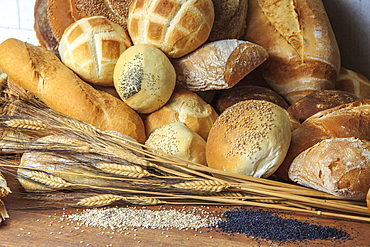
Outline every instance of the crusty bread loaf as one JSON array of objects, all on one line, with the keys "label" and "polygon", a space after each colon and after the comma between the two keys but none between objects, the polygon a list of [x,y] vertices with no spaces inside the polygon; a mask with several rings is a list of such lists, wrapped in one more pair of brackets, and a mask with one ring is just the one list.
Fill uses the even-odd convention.
[{"label": "crusty bread loaf", "polygon": [[172,95],[170,99],[163,107],[147,116],[144,121],[147,135],[148,136],[156,129],[161,126],[175,122],[183,122],[192,130],[207,140],[209,132],[218,115],[212,106],[203,101],[196,93],[183,89],[181,90],[176,90]]},{"label": "crusty bread loaf", "polygon": [[271,0],[249,0],[247,23],[247,28],[245,38],[247,40],[260,45],[266,49],[269,54],[269,58],[262,66],[264,77],[271,87],[273,89],[284,97],[291,104],[300,98],[314,91],[326,89],[333,89],[340,69],[340,55],[338,46],[324,7],[321,0],[283,0],[279,1]]},{"label": "crusty bread loaf", "polygon": [[195,51],[181,58],[171,60],[175,68],[177,75],[177,84],[191,91],[201,91],[227,89],[234,86],[248,74],[260,65],[267,59],[268,55],[264,48],[260,46],[247,41],[232,39],[222,40],[209,43],[203,45]]},{"label": "crusty bread loaf", "polygon": [[149,44],[161,49],[164,53],[170,57],[175,58],[183,56],[193,51],[201,45],[208,39],[214,20],[214,8],[212,0],[191,0],[185,1],[163,0],[134,0],[130,6],[127,26],[129,33],[134,45],[141,44]]},{"label": "crusty bread loaf", "polygon": [[289,168],[292,162],[300,153],[325,139],[334,138],[340,138],[355,137],[364,140],[370,140],[370,99],[365,99],[331,108],[327,110],[321,111],[308,118],[293,131],[292,134],[291,144],[285,159],[285,160],[274,174],[282,180],[289,180],[288,173]]},{"label": "crusty bread loaf", "polygon": [[370,213],[370,188],[367,193],[366,200],[368,210]]},{"label": "crusty bread loaf", "polygon": [[294,117],[301,122],[305,121],[309,117],[315,114],[320,111],[332,108],[333,107],[353,102],[359,100],[358,97],[348,92],[339,90],[323,90],[321,91],[317,91],[307,95],[297,101],[288,107],[288,112]]},{"label": "crusty bread loaf", "polygon": [[349,138],[334,138],[326,139],[318,143],[304,151],[295,158],[290,167],[289,172],[289,176],[291,180],[299,184],[332,194],[341,198],[359,200],[365,200],[368,191],[370,187],[370,141],[362,140],[352,137]]},{"label": "crusty bread loaf", "polygon": [[80,19],[75,22],[65,29],[65,31],[59,43],[58,51],[62,61],[66,65],[87,82],[103,86],[113,86],[113,71],[119,57],[128,47],[132,46],[131,40],[126,30],[117,24],[102,16],[94,16]]},{"label": "crusty bread loaf", "polygon": [[[205,155],[206,141],[199,135],[190,129],[185,123],[179,122],[176,122],[161,126],[152,132],[145,143],[146,146],[152,148],[151,151],[161,154],[169,154],[171,158],[174,156],[200,164],[205,165],[206,161]],[[155,151],[159,150],[160,152]]]},{"label": "crusty bread loaf", "polygon": [[103,16],[127,29],[128,10],[132,0],[108,0],[110,1],[101,0],[36,0],[34,8],[34,27],[38,40],[42,46],[47,48],[57,55],[58,53],[58,45],[65,29],[77,20],[85,17],[98,16]]},{"label": "crusty bread loaf", "polygon": [[176,85],[176,74],[173,66],[167,56],[159,49],[151,45],[145,44],[140,44],[132,46],[123,52],[119,58],[115,67],[113,78],[115,87],[122,100],[139,113],[147,114],[156,111],[165,104],[170,98]]},{"label": "crusty bread loaf", "polygon": [[269,177],[279,166],[284,159],[289,146],[291,137],[290,120],[287,111],[281,107],[273,103],[262,100],[246,100],[235,104],[226,109],[219,117],[211,128],[208,138],[206,148],[206,155],[207,163],[209,167],[225,171],[258,177]]},{"label": "crusty bread loaf", "polygon": [[211,42],[219,40],[228,39],[242,39],[245,32],[246,26],[246,21],[248,6],[248,0],[212,0],[214,7],[214,11],[215,15],[214,22],[207,42]]},{"label": "crusty bread loaf", "polygon": [[15,39],[8,39],[0,44],[0,66],[8,75],[11,78],[37,97],[52,109],[74,118],[89,123],[102,130],[115,130],[131,137],[144,144],[146,138],[145,131],[143,122],[139,115],[122,101],[107,93],[95,89],[81,79],[67,67],[54,55],[47,49],[29,44]]},{"label": "crusty bread loaf", "polygon": [[222,113],[227,108],[236,103],[246,100],[265,100],[276,104],[285,109],[287,109],[289,106],[283,97],[274,91],[268,88],[258,86],[250,85],[244,85],[242,86],[238,86],[224,91],[218,99],[216,105],[216,109],[218,113]]},{"label": "crusty bread loaf", "polygon": [[355,95],[361,99],[370,98],[370,80],[363,75],[352,70],[351,70],[341,67],[337,81],[335,83],[335,89],[349,92]]}]

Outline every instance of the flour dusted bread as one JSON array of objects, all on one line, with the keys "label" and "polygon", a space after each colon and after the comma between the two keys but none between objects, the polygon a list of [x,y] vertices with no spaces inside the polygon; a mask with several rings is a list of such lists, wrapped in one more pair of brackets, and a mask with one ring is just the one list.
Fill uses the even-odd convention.
[{"label": "flour dusted bread", "polygon": [[275,173],[281,180],[289,180],[288,173],[289,168],[293,160],[302,152],[323,140],[331,138],[345,138],[354,137],[363,140],[370,140],[370,99],[366,99],[362,100],[359,100],[352,103],[346,104],[331,108],[327,110],[321,111],[308,118],[292,132],[291,144],[285,159],[279,168]]},{"label": "flour dusted bread", "polygon": [[226,89],[233,87],[248,74],[260,65],[267,59],[268,55],[265,49],[258,45],[246,41],[234,39],[229,39],[227,40],[221,40],[209,43],[203,45],[195,51],[181,58],[171,60],[175,68],[177,75],[177,84],[180,86],[192,91],[202,91]]},{"label": "flour dusted bread", "polygon": [[321,0],[284,0],[280,1],[270,0],[249,0],[247,23],[247,27],[245,39],[262,46],[266,49],[269,54],[269,58],[262,66],[264,77],[271,87],[274,90],[285,97],[287,101],[291,104],[306,95],[315,91],[326,89],[333,89],[340,69],[340,55],[338,45],[326,13],[325,9]]},{"label": "flour dusted bread", "polygon": [[355,95],[361,99],[363,99],[370,98],[370,82],[368,78],[367,78],[363,75],[352,70],[341,67],[337,81],[335,83],[335,89],[340,90],[346,91]]},{"label": "flour dusted bread", "polygon": [[167,56],[175,58],[183,56],[193,51],[201,45],[208,39],[214,20],[214,8],[212,0],[190,0],[186,1],[164,0],[134,0],[130,6],[128,21],[128,30],[134,44],[150,44],[162,50]]},{"label": "flour dusted bread", "polygon": [[95,16],[103,16],[126,29],[127,26],[128,10],[132,0],[55,0],[36,0],[34,8],[34,27],[38,40],[42,46],[52,51],[53,53],[58,54],[58,45],[65,29],[73,23],[81,18]]},{"label": "flour dusted bread", "polygon": [[214,7],[215,16],[213,25],[207,42],[211,42],[219,40],[228,39],[242,39],[245,32],[246,26],[246,19],[248,7],[248,0],[212,0]]},{"label": "flour dusted bread", "polygon": [[107,93],[95,89],[81,79],[67,67],[54,55],[47,49],[29,44],[15,39],[9,39],[0,44],[0,66],[8,75],[12,79],[41,100],[52,109],[69,116],[93,125],[98,128],[104,130],[113,130],[129,136],[135,139],[141,143],[145,142],[146,138],[143,121],[137,113],[121,100]]},{"label": "flour dusted bread", "polygon": [[175,156],[181,159],[189,160],[189,161],[204,165],[206,164],[205,151],[206,145],[206,141],[199,135],[190,129],[185,123],[179,122],[172,123],[161,126],[155,130],[150,135],[145,143],[145,145],[155,150],[148,149],[154,152],[160,151],[159,154],[167,154],[172,155],[169,157]]},{"label": "flour dusted bread", "polygon": [[176,85],[176,73],[168,57],[159,49],[151,45],[143,44],[135,45],[123,52],[118,60],[114,70],[114,85],[118,93],[122,100],[139,113],[147,114],[156,111],[165,104],[170,98]]},{"label": "flour dusted bread", "polygon": [[362,140],[352,137],[349,138],[334,138],[326,139],[314,145],[297,156],[292,163],[289,170],[289,176],[291,180],[299,184],[332,194],[339,197],[347,199],[364,200],[370,187],[370,141]]},{"label": "flour dusted bread", "polygon": [[144,121],[147,135],[148,136],[156,129],[161,126],[175,122],[183,122],[192,130],[207,140],[208,134],[213,124],[218,117],[218,115],[213,107],[205,102],[202,98],[195,93],[184,89],[180,90],[176,90],[172,95],[169,101],[161,108],[147,116]]},{"label": "flour dusted bread", "polygon": [[273,103],[262,100],[246,100],[235,104],[226,109],[219,117],[212,127],[208,137],[206,149],[206,157],[208,166],[220,170],[247,175],[266,178],[273,174],[282,162],[287,152],[290,142],[291,137],[290,120],[287,111],[281,107]]},{"label": "flour dusted bread", "polygon": [[113,71],[118,59],[123,51],[132,45],[130,38],[124,28],[112,22],[104,16],[95,16],[93,17],[88,17],[78,20],[69,26],[65,31],[60,41],[58,50],[62,61],[66,65],[86,81],[95,84],[103,86],[113,86]]}]

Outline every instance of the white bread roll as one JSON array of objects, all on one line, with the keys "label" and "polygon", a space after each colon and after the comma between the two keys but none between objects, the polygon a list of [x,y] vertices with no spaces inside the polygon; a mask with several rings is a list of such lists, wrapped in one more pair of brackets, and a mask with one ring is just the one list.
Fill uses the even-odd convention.
[{"label": "white bread roll", "polygon": [[352,70],[351,70],[341,67],[338,77],[337,81],[335,83],[335,89],[340,90],[346,91],[355,95],[361,99],[363,99],[370,98],[370,80],[366,77],[363,75]]},{"label": "white bread roll", "polygon": [[165,104],[170,98],[176,85],[176,73],[171,63],[166,55],[159,49],[151,45],[142,44],[140,45],[134,45],[123,52],[118,60],[114,70],[114,85],[121,99],[137,112],[145,114],[153,112],[157,110]]},{"label": "white bread roll", "polygon": [[291,180],[301,185],[323,191],[342,198],[358,200],[365,200],[368,191],[370,187],[370,142],[365,140],[361,140],[357,138],[352,137],[348,138],[332,138],[324,140],[307,149],[297,156],[292,163],[289,170],[289,176]]},{"label": "white bread roll", "polygon": [[290,120],[287,111],[281,107],[273,103],[262,100],[246,100],[235,104],[226,109],[219,117],[214,124],[211,129],[208,137],[206,149],[206,157],[208,166],[220,170],[257,177],[268,177],[275,172],[284,159],[289,147],[291,137]]},{"label": "white bread roll", "polygon": [[214,20],[214,8],[212,0],[189,0],[185,1],[165,0],[133,0],[129,9],[127,28],[134,45],[141,44],[150,44],[162,50],[168,57],[177,58],[186,55],[205,43],[208,38],[212,28]]},{"label": "white bread roll", "polygon": [[340,67],[340,55],[338,45],[323,4],[321,0],[249,0],[246,34],[244,38],[265,48],[269,54],[269,59],[261,66],[264,77],[272,89],[282,95],[291,104],[307,94],[324,89],[334,89],[334,84],[337,78]]},{"label": "white bread roll", "polygon": [[53,110],[85,122],[90,124],[102,130],[113,130],[129,136],[141,143],[145,142],[146,138],[144,125],[142,119],[137,113],[121,100],[107,93],[95,89],[90,85],[81,79],[58,59],[53,53],[45,48],[36,46],[14,39],[8,39],[0,44],[0,66],[8,76],[22,87],[37,97]]},{"label": "white bread roll", "polygon": [[189,160],[189,161],[204,165],[206,164],[205,152],[206,146],[206,141],[199,135],[186,126],[184,123],[180,122],[170,123],[171,124],[164,125],[158,128],[150,135],[145,143],[146,146],[150,147],[165,153],[176,156],[182,159]]},{"label": "white bread roll", "polygon": [[208,134],[218,115],[213,107],[202,100],[202,98],[195,93],[184,89],[178,90],[173,93],[170,99],[163,107],[147,116],[144,121],[147,137],[156,129],[161,126],[175,122],[183,122],[192,130],[207,140]]},{"label": "white bread roll", "polygon": [[266,50],[260,46],[247,41],[232,39],[222,40],[209,43],[203,45],[193,52],[181,58],[171,60],[175,68],[177,75],[177,82],[180,86],[192,91],[201,91],[227,89],[234,86],[248,74],[264,62],[268,57]]},{"label": "white bread roll", "polygon": [[61,60],[71,69],[83,79],[91,83],[103,86],[113,86],[113,72],[117,61],[122,52],[132,45],[130,38],[124,28],[112,22],[104,16],[95,16],[93,17],[88,17],[78,20],[69,26],[65,31],[60,41],[58,50]]}]

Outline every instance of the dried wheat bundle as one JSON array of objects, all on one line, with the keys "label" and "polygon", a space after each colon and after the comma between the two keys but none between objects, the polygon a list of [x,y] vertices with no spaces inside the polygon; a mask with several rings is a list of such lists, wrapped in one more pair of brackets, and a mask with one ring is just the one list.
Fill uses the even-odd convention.
[{"label": "dried wheat bundle", "polygon": [[63,207],[95,207],[109,205],[116,203],[125,203],[141,205],[172,204],[202,204],[255,206],[326,215],[357,220],[370,221],[370,215],[364,202],[342,200],[332,195],[292,184],[266,179],[224,172],[164,154],[143,145],[124,135],[109,131],[102,131],[88,124],[52,111],[38,100],[24,92],[17,92],[17,87],[1,91],[0,109],[2,113],[0,117],[0,129],[2,136],[0,146],[2,153],[22,155],[19,163],[3,159],[0,165],[1,170],[11,166],[17,170],[14,174],[25,189],[29,198],[34,198],[33,202],[49,200],[51,206],[63,201]]},{"label": "dried wheat bundle", "polygon": [[6,209],[4,204],[2,200],[1,199],[2,198],[6,196],[11,192],[8,186],[7,187],[7,182],[1,172],[0,171],[0,224],[4,219],[9,218],[9,216]]}]

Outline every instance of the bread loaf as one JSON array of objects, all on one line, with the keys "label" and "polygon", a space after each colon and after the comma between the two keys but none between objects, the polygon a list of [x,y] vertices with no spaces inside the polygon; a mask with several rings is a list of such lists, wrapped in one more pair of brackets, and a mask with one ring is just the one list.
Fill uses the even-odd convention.
[{"label": "bread loaf", "polygon": [[120,26],[110,21],[106,17],[100,16],[88,17],[78,20],[65,29],[65,31],[59,43],[58,49],[61,60],[71,69],[83,79],[93,84],[104,86],[113,86],[113,71],[118,59],[122,52],[132,45],[130,38],[125,30]]},{"label": "bread loaf", "polygon": [[216,108],[218,113],[222,113],[227,108],[236,103],[246,100],[265,100],[276,104],[285,109],[287,109],[289,106],[283,97],[274,91],[268,88],[258,86],[250,85],[244,85],[225,90],[217,100]]},{"label": "bread loaf", "polygon": [[207,140],[209,132],[218,115],[212,106],[203,101],[198,95],[193,92],[184,89],[182,90],[178,90],[173,93],[170,99],[163,107],[147,116],[144,121],[147,135],[148,136],[156,129],[161,126],[175,122],[182,122],[186,124],[188,128],[189,128]]},{"label": "bread loaf", "polygon": [[128,8],[133,0],[108,0],[110,1],[101,0],[36,0],[34,8],[34,28],[38,40],[40,44],[50,50],[55,54],[58,54],[58,45],[65,29],[73,23],[81,18],[95,16],[102,16],[106,17],[113,22],[118,24],[127,29]]},{"label": "bread loaf", "polygon": [[205,154],[206,142],[203,138],[189,128],[188,128],[186,124],[181,122],[176,122],[161,126],[155,130],[150,135],[145,143],[146,146],[152,148],[151,151],[154,152],[160,151],[159,154],[169,154],[171,158],[175,158],[171,156],[173,156],[193,162],[204,165],[206,164]]},{"label": "bread loaf", "polygon": [[193,51],[201,45],[208,39],[214,20],[214,8],[212,0],[189,0],[185,1],[163,0],[134,0],[130,6],[127,26],[129,33],[134,45],[141,44],[147,44],[152,45],[160,49],[168,56],[174,58],[183,56]]},{"label": "bread loaf", "polygon": [[331,108],[327,110],[321,111],[308,118],[296,129],[292,133],[291,145],[284,161],[275,173],[276,176],[283,180],[289,180],[288,173],[289,168],[293,160],[302,152],[323,140],[331,138],[342,138],[355,137],[364,140],[370,140],[370,99],[365,99]]},{"label": "bread loaf", "polygon": [[340,69],[340,55],[338,45],[324,7],[321,0],[283,0],[279,1],[271,0],[249,0],[247,23],[247,27],[245,39],[262,46],[268,51],[269,58],[262,66],[264,77],[273,90],[282,95],[291,104],[306,95],[315,91],[327,89],[333,89]]},{"label": "bread loaf", "polygon": [[220,170],[257,177],[262,177],[266,178],[275,172],[284,159],[289,146],[291,137],[290,120],[287,111],[274,103],[262,100],[246,100],[235,104],[226,109],[219,117],[211,128],[208,138],[206,148],[206,157],[208,166]]},{"label": "bread loaf", "polygon": [[244,77],[260,65],[267,59],[268,55],[264,48],[260,46],[243,40],[230,39],[228,40],[221,40],[205,44],[193,52],[181,58],[171,60],[175,68],[177,75],[177,84],[180,86],[192,91],[201,91],[227,89],[233,87]]},{"label": "bread loaf", "polygon": [[358,97],[348,92],[339,90],[324,90],[320,91],[317,91],[307,95],[297,101],[288,107],[288,112],[294,117],[301,122],[305,121],[309,117],[323,110],[329,109],[336,106],[353,102],[359,100]]},{"label": "bread loaf", "polygon": [[352,70],[351,70],[341,67],[339,75],[337,80],[335,83],[335,89],[340,90],[346,91],[355,95],[361,99],[363,99],[370,98],[370,82],[368,78],[367,78],[363,75]]},{"label": "bread loaf", "polygon": [[145,130],[143,122],[139,115],[122,101],[107,93],[95,89],[87,83],[82,80],[66,66],[54,55],[47,49],[29,44],[15,39],[9,39],[0,44],[0,66],[8,75],[12,79],[41,100],[52,109],[69,116],[93,125],[98,128],[104,130],[114,130],[131,137],[143,144],[146,139]]},{"label": "bread loaf", "polygon": [[214,14],[215,12],[214,22],[207,42],[211,42],[219,40],[228,39],[242,39],[245,32],[246,26],[246,19],[248,7],[248,0],[212,0],[214,7]]},{"label": "bread loaf", "polygon": [[352,137],[349,138],[334,138],[326,139],[318,143],[304,151],[295,158],[292,163],[289,170],[289,176],[291,180],[299,184],[332,194],[341,198],[357,200],[365,200],[368,191],[370,187],[370,141],[362,140]]},{"label": "bread loaf", "polygon": [[147,114],[156,111],[165,104],[170,98],[176,85],[176,73],[171,63],[166,55],[159,49],[151,45],[143,44],[132,46],[122,53],[118,60],[114,70],[114,85],[122,100],[139,113]]}]

